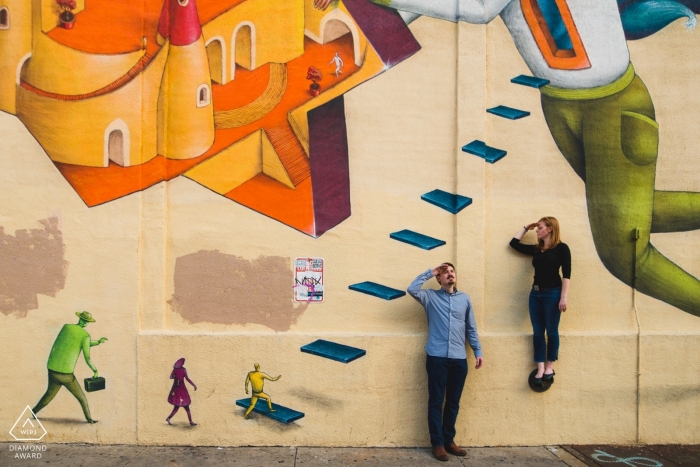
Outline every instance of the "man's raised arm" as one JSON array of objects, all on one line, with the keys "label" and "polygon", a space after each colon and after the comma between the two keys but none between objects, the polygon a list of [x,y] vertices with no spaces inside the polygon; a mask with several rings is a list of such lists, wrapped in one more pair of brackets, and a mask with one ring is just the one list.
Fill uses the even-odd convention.
[{"label": "man's raised arm", "polygon": [[420,289],[424,283],[435,276],[434,269],[429,269],[417,276],[409,286],[407,291],[410,295],[424,306],[426,305],[427,298],[428,292],[425,290]]},{"label": "man's raised arm", "polygon": [[454,22],[461,21],[477,24],[486,24],[495,18],[512,0],[370,0],[374,3],[399,10],[446,20]]}]

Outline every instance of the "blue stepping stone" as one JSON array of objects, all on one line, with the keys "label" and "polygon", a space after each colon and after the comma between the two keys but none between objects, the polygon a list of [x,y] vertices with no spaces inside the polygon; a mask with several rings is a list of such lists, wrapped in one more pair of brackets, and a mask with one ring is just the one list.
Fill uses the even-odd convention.
[{"label": "blue stepping stone", "polygon": [[[305,414],[274,403],[272,405],[275,412],[270,412],[266,400],[258,399],[255,407],[252,411],[268,417],[274,420],[287,424],[303,418]],[[236,405],[246,409],[250,406],[251,398],[244,399],[236,400]]]},{"label": "blue stepping stone", "polygon": [[550,83],[550,81],[545,79],[524,75],[520,75],[510,80],[513,83],[531,87],[538,89]]},{"label": "blue stepping stone", "polygon": [[316,341],[301,347],[301,351],[307,353],[321,357],[344,363],[349,363],[367,354],[365,350],[328,341],[320,339]]},{"label": "blue stepping stone", "polygon": [[448,211],[454,214],[456,214],[468,206],[472,203],[472,199],[461,195],[448,193],[442,190],[437,189],[421,196],[421,199],[425,201]]},{"label": "blue stepping stone", "polygon": [[349,286],[349,289],[387,300],[395,299],[403,296],[407,293],[405,291],[392,288],[368,281],[355,284]]},{"label": "blue stepping stone", "polygon": [[429,250],[446,244],[447,242],[409,230],[402,230],[390,234],[390,238],[415,246],[427,250]]},{"label": "blue stepping stone", "polygon": [[488,109],[487,108],[487,112],[507,119],[514,120],[526,117],[530,115],[530,112],[517,109],[505,106],[500,106]]},{"label": "blue stepping stone", "polygon": [[504,157],[508,153],[504,150],[503,150],[488,146],[483,141],[475,140],[470,143],[462,147],[462,151],[484,158],[488,162],[493,164]]}]

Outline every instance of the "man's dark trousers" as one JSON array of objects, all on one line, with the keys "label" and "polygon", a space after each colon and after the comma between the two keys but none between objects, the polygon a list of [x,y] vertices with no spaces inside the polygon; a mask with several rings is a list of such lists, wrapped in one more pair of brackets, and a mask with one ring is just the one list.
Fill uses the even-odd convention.
[{"label": "man's dark trousers", "polygon": [[[443,357],[435,357],[426,355],[426,367],[428,378],[429,399],[428,404],[428,422],[432,446],[444,446],[453,443],[456,432],[455,426],[459,408],[459,403],[468,372],[467,359],[455,359]],[[443,400],[445,401],[443,414]]]}]

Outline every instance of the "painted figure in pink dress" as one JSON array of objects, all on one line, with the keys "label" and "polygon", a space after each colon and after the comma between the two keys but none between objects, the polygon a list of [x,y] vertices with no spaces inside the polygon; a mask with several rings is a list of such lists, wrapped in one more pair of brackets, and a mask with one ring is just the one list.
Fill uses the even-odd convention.
[{"label": "painted figure in pink dress", "polygon": [[187,413],[190,425],[195,427],[197,424],[193,422],[189,406],[191,404],[191,400],[185,384],[185,380],[191,384],[196,392],[197,388],[196,384],[190,380],[184,367],[185,358],[180,358],[174,365],[170,378],[174,380],[173,385],[168,397],[168,402],[174,406],[173,410],[170,415],[166,418],[166,421],[169,425],[171,419],[178,411],[180,407],[183,407]]}]

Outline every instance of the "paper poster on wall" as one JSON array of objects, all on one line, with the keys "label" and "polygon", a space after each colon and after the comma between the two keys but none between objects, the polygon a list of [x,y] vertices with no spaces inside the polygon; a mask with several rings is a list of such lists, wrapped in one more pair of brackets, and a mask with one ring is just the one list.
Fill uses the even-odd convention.
[{"label": "paper poster on wall", "polygon": [[295,265],[294,301],[298,302],[322,302],[324,298],[324,260],[321,258],[295,258]]}]

